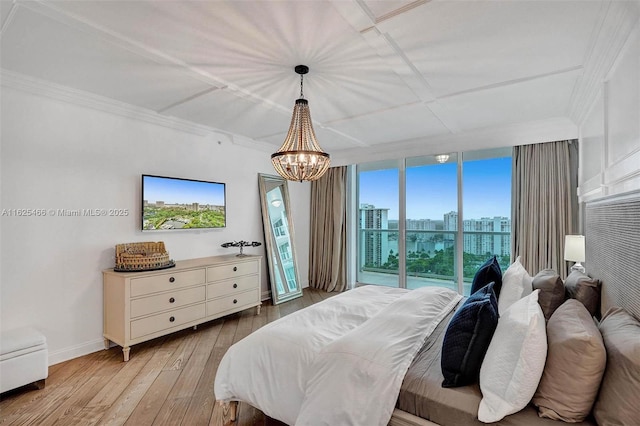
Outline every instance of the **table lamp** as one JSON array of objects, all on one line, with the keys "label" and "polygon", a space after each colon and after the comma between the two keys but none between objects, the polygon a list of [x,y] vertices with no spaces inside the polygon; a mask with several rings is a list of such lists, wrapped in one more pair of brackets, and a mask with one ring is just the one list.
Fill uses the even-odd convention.
[{"label": "table lamp", "polygon": [[571,268],[571,271],[577,270],[585,274],[585,267],[580,263],[585,261],[585,237],[582,235],[565,235],[564,260],[576,262]]}]

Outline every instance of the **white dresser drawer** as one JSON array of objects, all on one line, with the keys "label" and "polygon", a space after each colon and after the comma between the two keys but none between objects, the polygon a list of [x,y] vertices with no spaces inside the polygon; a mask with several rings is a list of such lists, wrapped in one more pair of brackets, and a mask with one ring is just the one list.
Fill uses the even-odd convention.
[{"label": "white dresser drawer", "polygon": [[122,347],[124,362],[129,360],[131,346],[164,335],[210,321],[241,310],[256,307],[256,314],[260,312],[262,256],[248,254],[240,258],[233,254],[175,261],[174,268],[150,271],[120,272],[109,269],[103,271],[103,335],[106,349],[112,341]]},{"label": "white dresser drawer", "polygon": [[164,293],[131,300],[130,306],[131,310],[130,314],[131,318],[147,315],[199,302],[204,302],[206,294],[205,285],[197,287],[171,291]]},{"label": "white dresser drawer", "polygon": [[259,264],[258,260],[251,260],[227,265],[213,266],[207,268],[207,282],[230,279],[239,276],[251,274],[257,274],[259,271]]},{"label": "white dresser drawer", "polygon": [[232,310],[241,309],[243,306],[256,305],[260,304],[259,291],[260,290],[257,289],[217,299],[207,301],[207,315],[209,316]]},{"label": "white dresser drawer", "polygon": [[161,314],[155,315],[137,320],[131,321],[131,338],[134,339],[150,334],[191,322],[205,317],[205,303],[191,306],[166,312]]},{"label": "white dresser drawer", "polygon": [[205,283],[205,268],[193,270],[183,271],[177,271],[173,273],[166,273],[145,277],[131,279],[131,297],[135,297],[194,285]]},{"label": "white dresser drawer", "polygon": [[253,289],[258,289],[259,280],[257,275],[251,275],[247,276],[244,276],[229,280],[212,283],[207,285],[207,299],[211,299],[230,295]]}]

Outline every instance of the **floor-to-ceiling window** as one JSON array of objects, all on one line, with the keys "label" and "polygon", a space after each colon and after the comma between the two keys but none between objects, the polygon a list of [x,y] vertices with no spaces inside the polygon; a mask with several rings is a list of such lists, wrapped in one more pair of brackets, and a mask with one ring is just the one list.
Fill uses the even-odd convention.
[{"label": "floor-to-ceiling window", "polygon": [[357,166],[358,180],[358,237],[357,278],[358,282],[399,287],[399,234],[398,230],[399,212],[399,170],[397,160],[388,162],[370,163]]},{"label": "floor-to-ceiling window", "polygon": [[504,271],[510,262],[511,204],[511,148],[502,148],[436,156],[415,157],[399,160],[362,164],[357,166],[358,219],[357,282],[364,283],[415,288],[434,285],[452,288],[467,294],[475,271],[487,258],[496,255]]},{"label": "floor-to-ceiling window", "polygon": [[405,242],[406,288],[416,288],[429,285],[445,286],[457,290],[457,255],[456,245],[458,201],[457,156],[452,154],[439,160],[432,156],[407,158],[405,165],[405,197],[406,201]]},{"label": "floor-to-ceiling window", "polygon": [[478,267],[490,257],[496,255],[503,272],[510,265],[511,237],[511,176],[512,170],[511,149],[506,150],[486,150],[463,153],[462,171],[463,239],[463,266],[464,290],[463,294],[468,295],[473,277]]}]

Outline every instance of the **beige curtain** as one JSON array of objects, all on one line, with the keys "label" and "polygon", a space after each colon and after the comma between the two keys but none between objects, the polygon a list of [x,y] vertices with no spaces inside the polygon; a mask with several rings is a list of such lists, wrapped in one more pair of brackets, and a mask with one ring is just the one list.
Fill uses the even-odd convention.
[{"label": "beige curtain", "polygon": [[309,261],[309,286],[329,291],[344,291],[347,285],[346,272],[346,187],[347,167],[331,167],[325,175],[316,181],[312,181],[311,192],[310,256]]},{"label": "beige curtain", "polygon": [[567,265],[564,259],[564,235],[577,233],[577,223],[578,211],[576,190],[577,176],[577,141],[559,141],[513,147],[512,204],[512,258],[519,256],[524,267],[533,275],[546,268],[551,268],[564,279],[567,274]]}]

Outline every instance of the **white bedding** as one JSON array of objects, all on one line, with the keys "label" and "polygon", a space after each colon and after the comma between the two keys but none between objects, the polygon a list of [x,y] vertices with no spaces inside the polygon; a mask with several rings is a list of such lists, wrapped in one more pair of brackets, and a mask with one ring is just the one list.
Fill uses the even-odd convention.
[{"label": "white bedding", "polygon": [[461,296],[451,290],[435,287],[412,290],[373,286],[364,286],[343,293],[282,318],[263,327],[232,346],[223,357],[216,375],[214,389],[216,399],[244,401],[261,410],[267,415],[291,425],[386,425],[390,419],[404,375],[414,357],[426,338],[443,318],[456,306]]}]

